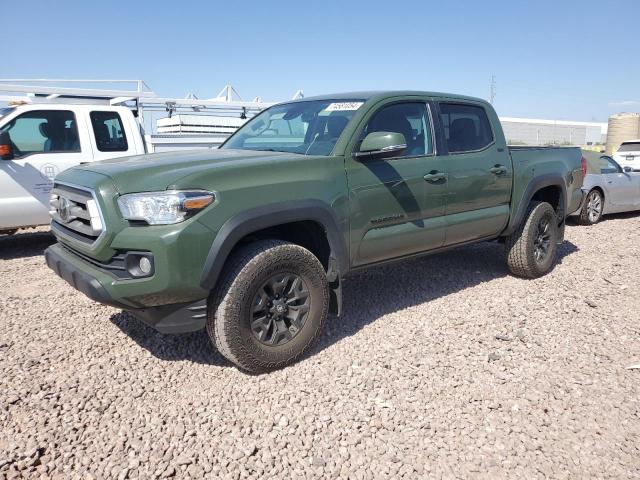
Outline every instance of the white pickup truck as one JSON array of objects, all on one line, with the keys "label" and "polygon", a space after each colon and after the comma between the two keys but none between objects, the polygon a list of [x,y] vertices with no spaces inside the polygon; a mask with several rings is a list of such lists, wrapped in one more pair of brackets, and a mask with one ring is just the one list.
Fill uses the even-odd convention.
[{"label": "white pickup truck", "polygon": [[128,107],[97,104],[51,103],[32,103],[0,109],[0,234],[10,234],[21,228],[47,224],[50,222],[49,211],[50,194],[55,176],[65,169],[83,163],[113,158],[168,150],[218,147],[228,135],[145,135],[132,109]]}]

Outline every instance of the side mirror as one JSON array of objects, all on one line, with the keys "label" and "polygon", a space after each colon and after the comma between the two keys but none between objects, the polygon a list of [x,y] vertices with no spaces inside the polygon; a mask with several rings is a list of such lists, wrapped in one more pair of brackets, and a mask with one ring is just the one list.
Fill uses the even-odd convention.
[{"label": "side mirror", "polygon": [[11,141],[8,132],[0,133],[0,158],[3,160],[10,160],[14,158],[14,154],[11,145]]},{"label": "side mirror", "polygon": [[628,166],[626,166],[623,168],[624,172],[629,173],[633,172],[634,171],[632,167]]},{"label": "side mirror", "polygon": [[385,132],[380,131],[369,133],[362,142],[359,150],[352,155],[357,158],[385,158],[397,156],[407,148],[406,140],[403,134],[395,132]]}]

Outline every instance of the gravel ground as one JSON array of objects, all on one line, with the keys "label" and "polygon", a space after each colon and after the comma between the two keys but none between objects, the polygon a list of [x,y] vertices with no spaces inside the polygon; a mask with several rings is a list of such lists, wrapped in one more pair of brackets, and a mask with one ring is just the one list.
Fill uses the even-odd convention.
[{"label": "gravel ground", "polygon": [[640,298],[635,290],[640,281],[640,215],[618,215],[592,227],[569,226],[558,264],[548,276],[530,282],[508,276],[499,244],[487,243],[390,266],[375,268],[351,278],[345,289],[346,305],[344,318],[331,319],[318,347],[303,361],[282,371],[256,377],[242,373],[222,359],[202,333],[179,336],[162,336],[113,308],[97,305],[71,288],[45,267],[41,253],[52,240],[47,233],[23,233],[0,241],[0,478],[150,478],[154,477],[201,478],[422,478],[427,477],[522,478],[640,478],[640,369],[625,368],[640,363]]}]

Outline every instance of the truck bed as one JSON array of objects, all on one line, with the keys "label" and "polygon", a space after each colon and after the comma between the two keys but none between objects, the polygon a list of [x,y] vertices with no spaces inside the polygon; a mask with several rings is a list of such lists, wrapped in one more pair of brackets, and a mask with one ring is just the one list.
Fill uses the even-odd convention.
[{"label": "truck bed", "polygon": [[512,159],[514,171],[514,190],[512,196],[512,200],[515,205],[523,198],[525,192],[520,190],[525,186],[531,185],[535,177],[537,184],[544,183],[545,178],[561,173],[565,180],[566,192],[565,205],[567,215],[572,213],[579,208],[582,198],[581,188],[584,176],[582,170],[582,153],[580,147],[536,146],[507,146]]}]

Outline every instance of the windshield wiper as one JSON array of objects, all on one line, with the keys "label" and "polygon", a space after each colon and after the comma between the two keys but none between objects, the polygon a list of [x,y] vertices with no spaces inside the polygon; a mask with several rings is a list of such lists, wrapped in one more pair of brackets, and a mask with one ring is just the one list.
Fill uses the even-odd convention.
[{"label": "windshield wiper", "polygon": [[282,153],[287,153],[301,155],[305,155],[302,153],[293,151],[285,150],[279,150],[271,148],[263,148],[259,149],[255,148],[248,148],[248,150],[255,151],[275,152]]}]

